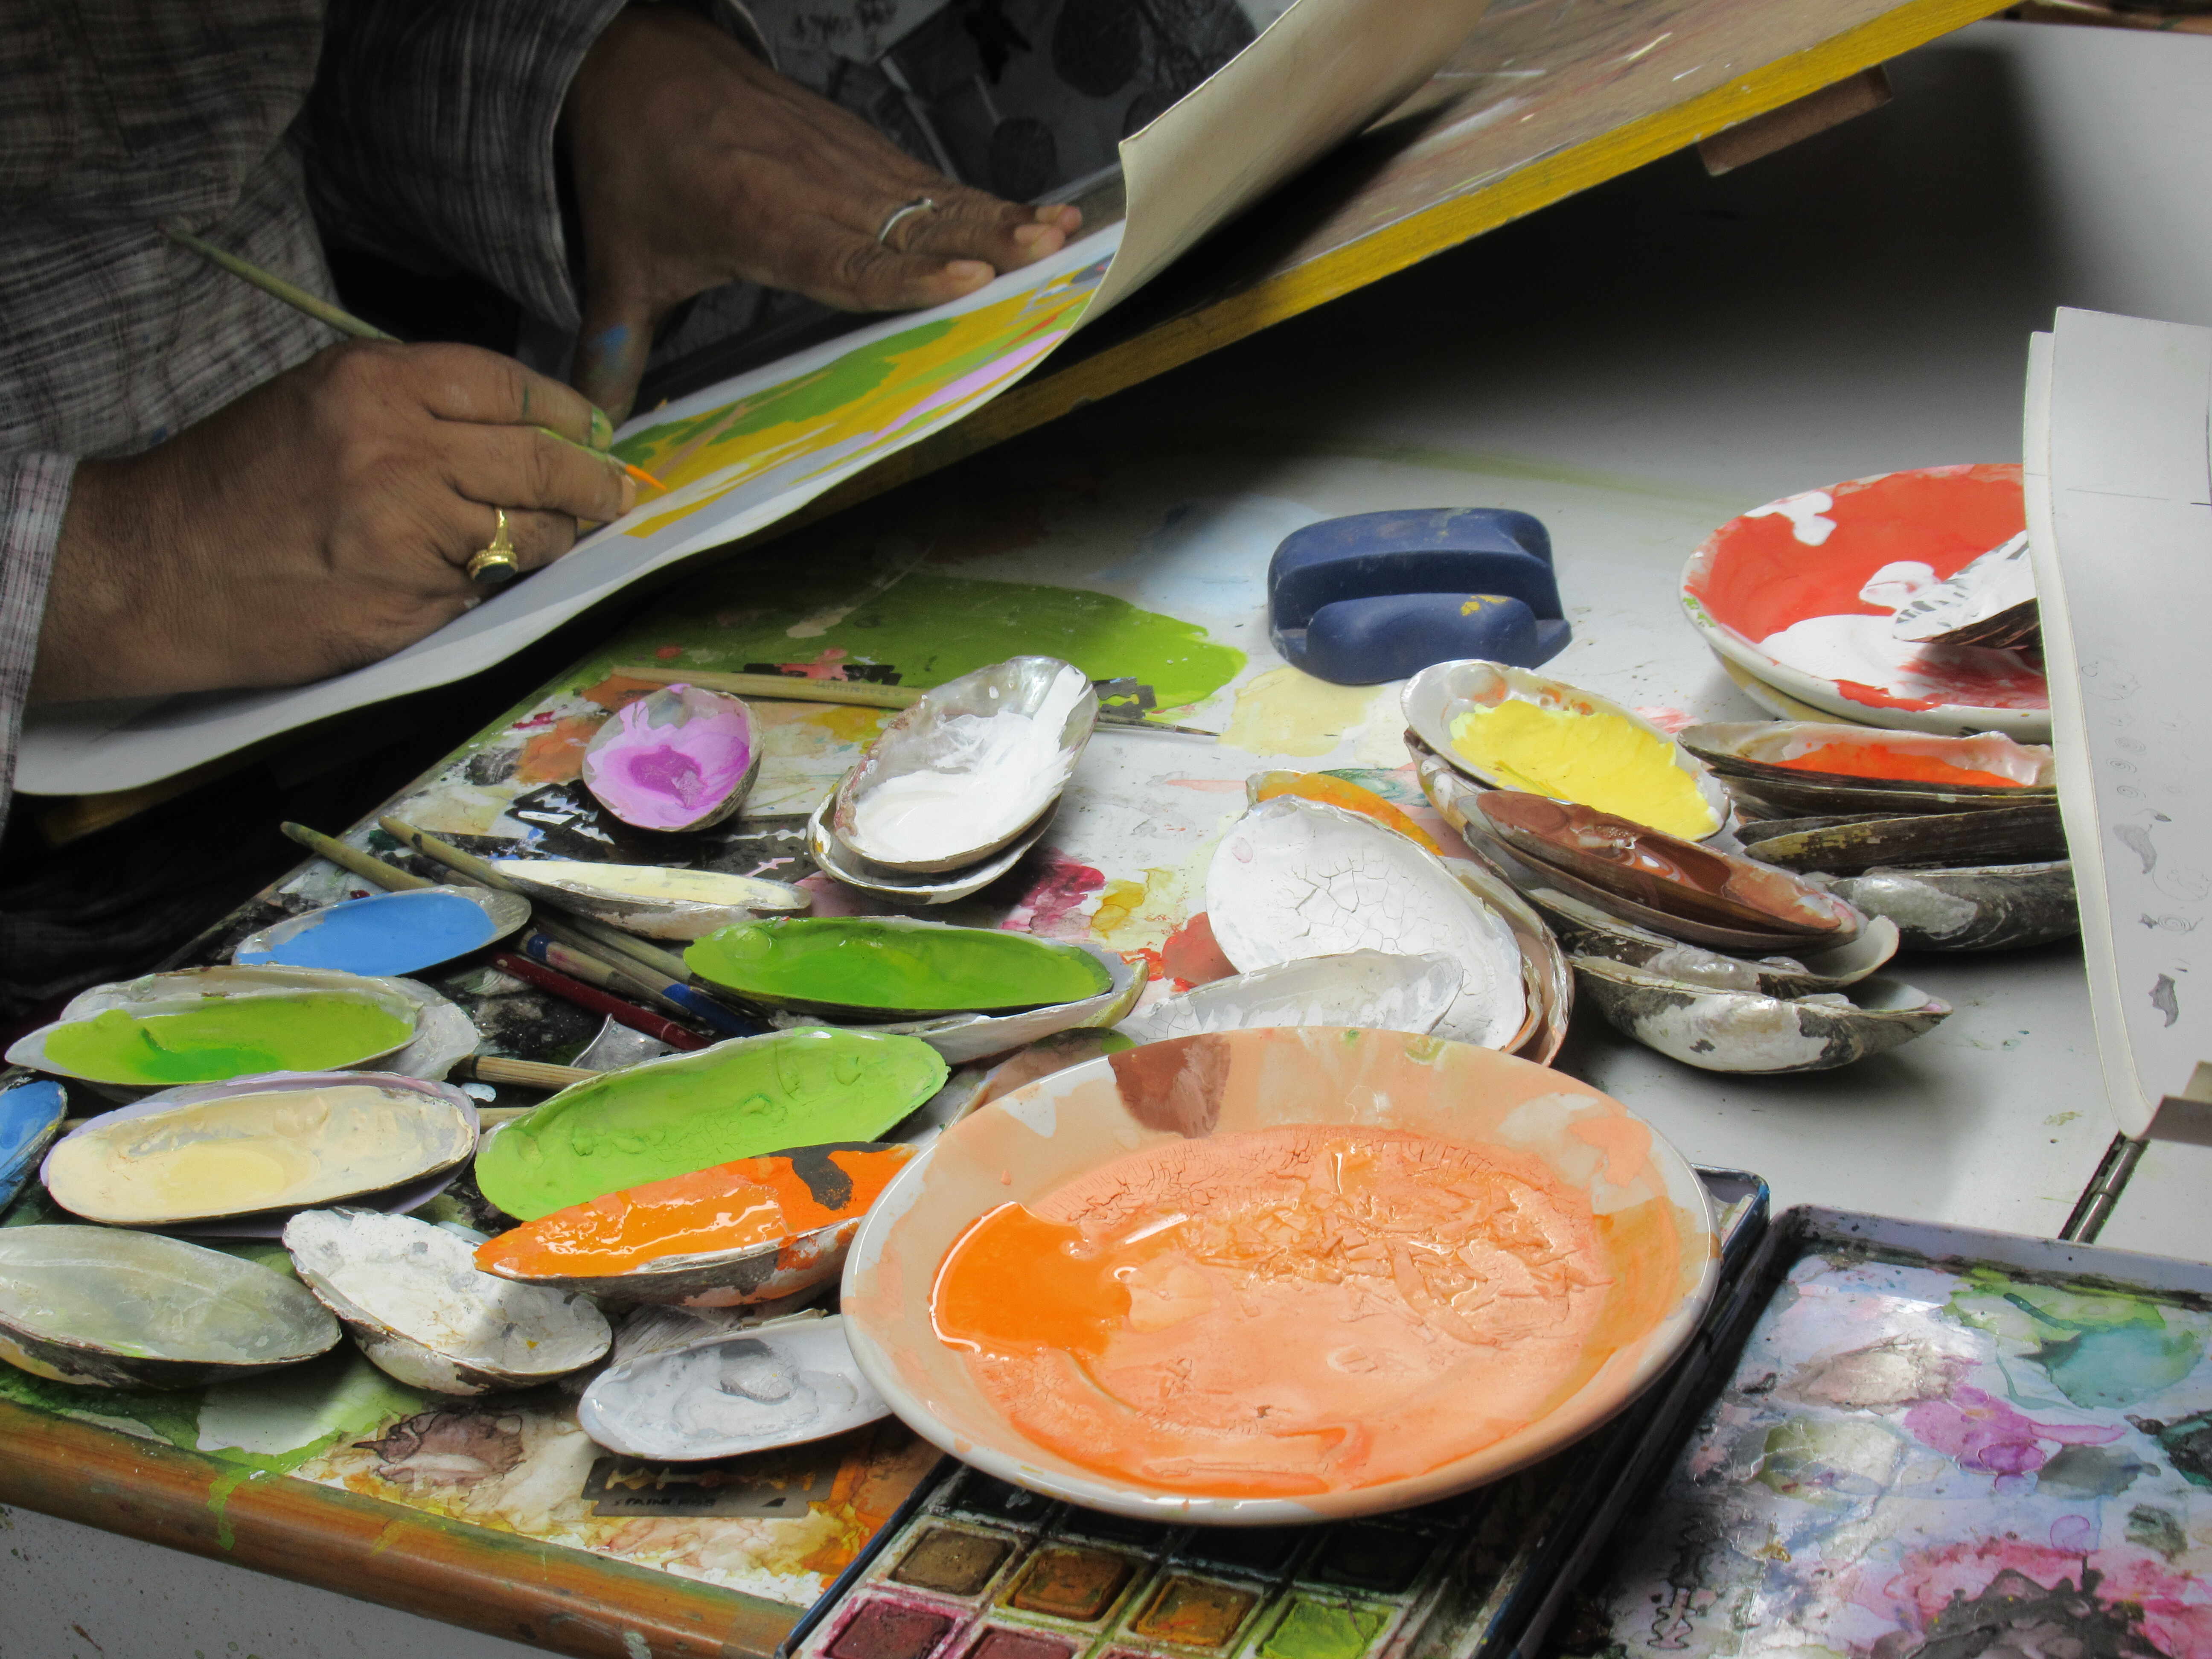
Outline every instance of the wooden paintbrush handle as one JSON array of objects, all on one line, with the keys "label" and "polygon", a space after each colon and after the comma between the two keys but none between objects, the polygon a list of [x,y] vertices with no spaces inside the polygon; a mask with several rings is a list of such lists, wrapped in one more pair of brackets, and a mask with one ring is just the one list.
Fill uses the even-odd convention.
[{"label": "wooden paintbrush handle", "polygon": [[611,671],[617,676],[656,684],[685,684],[743,696],[905,710],[918,702],[923,694],[920,688],[884,685],[857,681],[817,680],[780,675],[674,670],[658,665],[623,665]]}]

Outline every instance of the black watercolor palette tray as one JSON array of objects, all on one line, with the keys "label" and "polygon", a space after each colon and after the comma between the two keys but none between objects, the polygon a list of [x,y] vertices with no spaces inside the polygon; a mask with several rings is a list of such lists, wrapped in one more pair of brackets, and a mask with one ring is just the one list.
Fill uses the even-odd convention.
[{"label": "black watercolor palette tray", "polygon": [[[793,1632],[780,1651],[789,1659],[1486,1659],[1516,1647],[1537,1633],[1645,1473],[1686,1409],[1680,1381],[1705,1369],[1703,1337],[1637,1405],[1577,1446],[1512,1479],[1438,1504],[1370,1519],[1310,1527],[1232,1528],[1170,1526],[1095,1513],[1013,1486],[946,1458]],[[1701,1170],[1722,1222],[1723,1285],[1747,1262],[1765,1224],[1768,1194],[1761,1179],[1737,1171]]]}]

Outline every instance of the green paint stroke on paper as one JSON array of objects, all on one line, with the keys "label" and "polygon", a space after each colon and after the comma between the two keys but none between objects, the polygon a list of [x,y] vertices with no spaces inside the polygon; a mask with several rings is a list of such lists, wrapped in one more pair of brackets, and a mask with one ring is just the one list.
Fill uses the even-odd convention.
[{"label": "green paint stroke on paper", "polygon": [[808,1028],[734,1041],[574,1085],[483,1140],[475,1167],[479,1191],[503,1211],[525,1221],[617,1190],[743,1158],[808,1145],[875,1139],[942,1087],[948,1068],[934,1050],[915,1038]]},{"label": "green paint stroke on paper", "polygon": [[764,921],[726,928],[691,945],[684,954],[687,968],[718,985],[767,1000],[828,1004],[885,1012],[1006,1012],[1082,1000],[1109,990],[1112,979],[1105,965],[1085,951],[1000,929],[902,926],[872,918],[843,917]]},{"label": "green paint stroke on paper", "polygon": [[2018,1345],[2024,1358],[2042,1369],[2065,1399],[2082,1408],[2118,1408],[2152,1397],[2187,1376],[2204,1355],[2209,1324],[2203,1314],[2138,1295],[2060,1288],[2010,1278],[1991,1269],[1972,1272],[1952,1298],[1953,1310],[1962,1321]]},{"label": "green paint stroke on paper", "polygon": [[340,995],[313,994],[205,999],[191,1008],[139,1017],[118,1008],[58,1028],[46,1037],[46,1055],[66,1072],[101,1081],[131,1085],[207,1082],[274,1070],[318,1071],[344,1066],[404,1045],[411,1033],[406,1021],[368,1000]]},{"label": "green paint stroke on paper", "polygon": [[1086,590],[914,573],[876,589],[878,574],[867,562],[848,561],[808,569],[780,545],[740,568],[727,568],[688,586],[616,638],[573,682],[579,689],[593,684],[619,663],[657,661],[666,666],[742,672],[750,665],[834,665],[838,671],[887,665],[903,685],[929,688],[1018,654],[1047,654],[1069,661],[1093,679],[1132,678],[1152,686],[1163,708],[1200,703],[1230,682],[1246,664],[1244,653],[1211,639],[1203,627]]}]

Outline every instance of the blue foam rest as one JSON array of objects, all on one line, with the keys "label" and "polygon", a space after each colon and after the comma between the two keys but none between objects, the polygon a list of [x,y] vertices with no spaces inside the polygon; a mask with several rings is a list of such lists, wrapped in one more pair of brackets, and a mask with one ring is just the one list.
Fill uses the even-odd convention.
[{"label": "blue foam rest", "polygon": [[1271,561],[1268,579],[1271,634],[1285,662],[1339,684],[1370,684],[1407,676],[1439,661],[1476,656],[1533,668],[1558,653],[1571,638],[1559,599],[1548,534],[1540,522],[1528,514],[1498,507],[1395,510],[1351,515],[1305,526],[1282,541]]}]

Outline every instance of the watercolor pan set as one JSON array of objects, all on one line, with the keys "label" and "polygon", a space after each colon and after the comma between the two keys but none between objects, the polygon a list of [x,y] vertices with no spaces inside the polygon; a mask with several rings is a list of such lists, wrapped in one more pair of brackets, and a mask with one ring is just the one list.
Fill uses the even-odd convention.
[{"label": "watercolor pan set", "polygon": [[[1477,1659],[1509,1651],[1556,1603],[1552,1589],[1586,1557],[1634,1480],[1657,1460],[1637,1455],[1648,1441],[1670,1444],[1683,1377],[1705,1371],[1702,1341],[1636,1406],[1576,1447],[1516,1477],[1444,1502],[1375,1519],[1299,1528],[1173,1527],[1089,1511],[1011,1486],[946,1458],[784,1643],[784,1659]],[[1767,1189],[1756,1176],[1700,1170],[1723,1222],[1723,1273],[1746,1272],[1764,1226]]]},{"label": "watercolor pan set", "polygon": [[2061,1653],[2099,1659],[2212,1653],[2212,1266],[2105,1249],[1816,1209],[1793,1209],[1778,1218],[1721,1314],[1692,1429],[1578,1603],[1564,1654],[1913,1656]]}]

